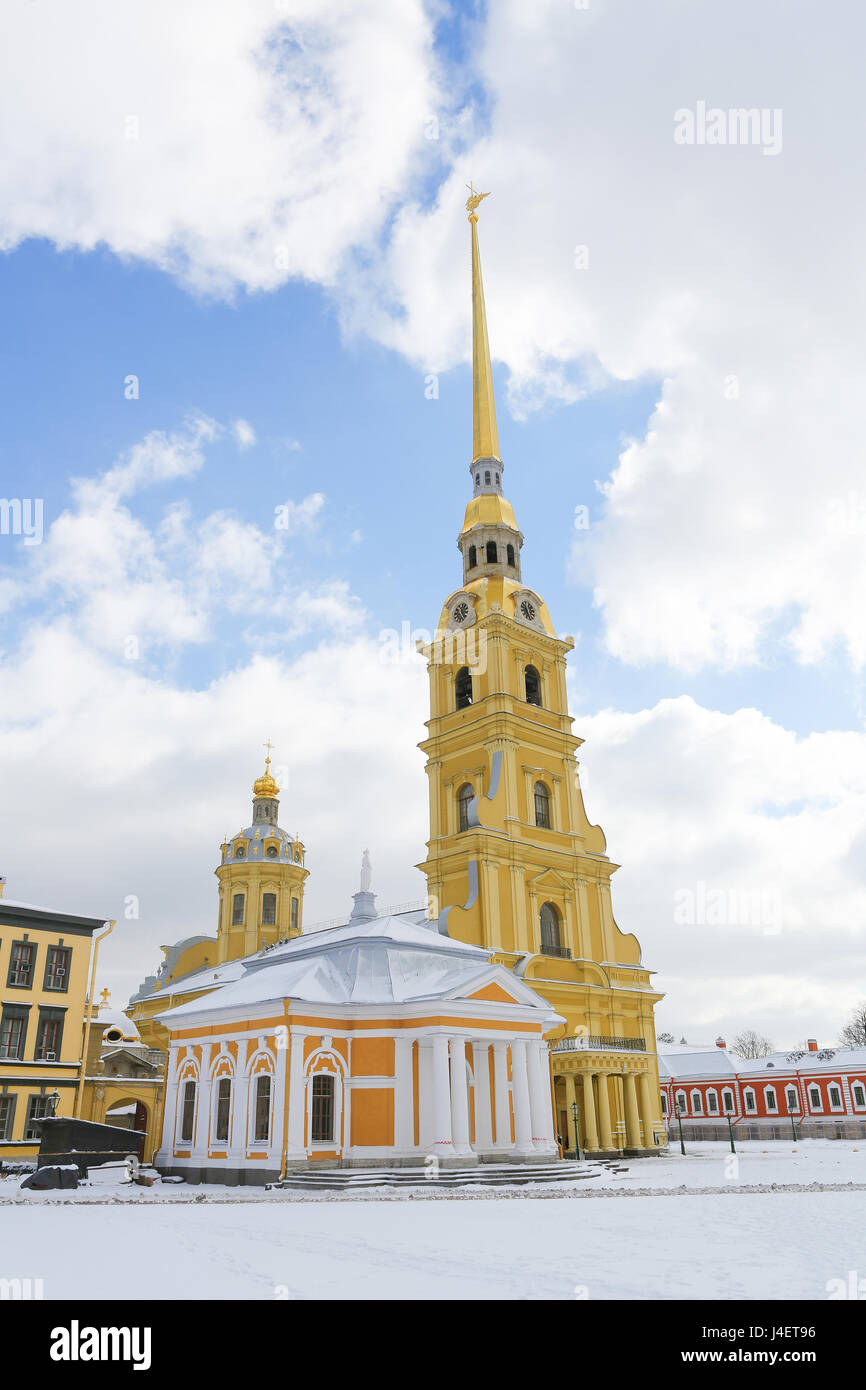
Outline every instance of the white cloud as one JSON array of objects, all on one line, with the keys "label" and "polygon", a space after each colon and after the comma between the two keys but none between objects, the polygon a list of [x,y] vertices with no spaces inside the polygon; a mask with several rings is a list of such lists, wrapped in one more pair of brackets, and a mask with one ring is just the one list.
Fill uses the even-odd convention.
[{"label": "white cloud", "polygon": [[232,424],[232,431],[239,450],[244,451],[256,443],[256,434],[252,425],[247,421],[242,418],[238,418]]},{"label": "white cloud", "polygon": [[90,6],[70,0],[40,0],[40,4],[13,3],[6,17],[0,120],[5,135],[0,166],[0,241],[8,248],[33,235],[88,250],[103,242],[116,254],[150,260],[198,290],[215,293],[275,287],[293,275],[330,283],[348,248],[371,237],[412,174],[412,159],[429,148],[424,123],[437,105],[430,18],[419,0],[245,0],[244,4],[214,5],[207,0],[133,0],[101,7],[96,21]]},{"label": "white cloud", "polygon": [[315,529],[319,515],[325,503],[325,498],[322,493],[318,492],[306,496],[299,504],[291,500],[279,505],[275,512],[275,526],[288,535],[295,535]]}]

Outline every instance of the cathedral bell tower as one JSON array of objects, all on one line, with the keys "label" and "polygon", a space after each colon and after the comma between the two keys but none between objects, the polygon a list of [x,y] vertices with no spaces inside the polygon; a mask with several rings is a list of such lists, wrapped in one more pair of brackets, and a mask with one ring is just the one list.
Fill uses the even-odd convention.
[{"label": "cathedral bell tower", "polygon": [[[430,835],[424,864],[432,914],[444,934],[491,949],[567,1018],[567,1047],[578,1037],[624,1042],[626,1052],[643,1047],[652,1054],[652,1065],[643,1067],[641,1131],[630,1110],[627,1133],[633,1148],[655,1147],[653,1121],[659,1120],[653,1015],[655,995],[635,937],[621,932],[612,915],[610,880],[617,867],[606,855],[604,833],[589,821],[582,798],[576,753],[582,741],[573,734],[566,693],[566,659],[575,642],[557,634],[542,596],[523,581],[521,554],[524,540],[510,502],[504,496],[478,238],[478,206],[485,195],[470,189],[473,347],[473,451],[470,469],[472,492],[457,542],[462,558],[462,585],[445,600],[433,642],[418,647],[427,660],[430,685],[428,736],[420,746],[427,757],[430,803]],[[619,1092],[623,1116],[632,1096],[631,1083]],[[619,1149],[616,1133],[606,1134],[601,1148]],[[613,1087],[608,1105],[616,1115],[618,1101]]]},{"label": "cathedral bell tower", "polygon": [[263,947],[301,934],[304,887],[309,871],[304,868],[304,845],[279,827],[278,820],[280,787],[270,772],[270,747],[269,743],[264,774],[253,783],[253,807],[252,824],[221,844],[221,863],[215,871],[219,881],[219,914],[217,936],[217,961],[222,962],[253,954]]}]

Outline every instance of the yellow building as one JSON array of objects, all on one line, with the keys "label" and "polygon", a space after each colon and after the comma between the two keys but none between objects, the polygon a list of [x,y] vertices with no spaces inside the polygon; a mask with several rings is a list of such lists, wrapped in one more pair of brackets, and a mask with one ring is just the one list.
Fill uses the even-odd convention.
[{"label": "yellow building", "polygon": [[103,1003],[93,1009],[87,1036],[86,1065],[80,1118],[87,1121],[112,1124],[144,1132],[145,1138],[140,1145],[139,1158],[145,1162],[151,1162],[162,1129],[162,1111],[165,1089],[165,1054],[163,1050],[150,1048],[144,1043],[135,1024],[124,1014]]},{"label": "yellow building", "polygon": [[39,1128],[33,1122],[48,1115],[69,1116],[76,1114],[80,1098],[87,990],[95,934],[107,925],[100,919],[58,912],[15,901],[3,896],[4,880],[0,879],[0,1114],[0,1159],[10,1161],[35,1160],[39,1146]]},{"label": "yellow building", "polygon": [[473,330],[473,422],[472,493],[457,542],[462,556],[462,585],[446,598],[433,643],[420,647],[428,661],[431,715],[425,742],[430,801],[430,838],[423,870],[441,930],[453,938],[496,950],[496,959],[542,994],[567,1022],[552,1050],[557,1125],[566,1147],[574,1149],[573,1115],[578,1112],[581,1146],[594,1151],[654,1151],[665,1135],[660,1109],[653,1008],[657,1000],[635,936],[620,932],[611,909],[611,878],[617,867],[606,855],[603,831],[589,822],[584,806],[575,754],[582,741],[573,734],[566,693],[566,656],[575,643],[558,635],[542,597],[523,581],[521,553],[524,539],[503,489],[477,230],[479,194],[467,201],[471,231]]},{"label": "yellow building", "polygon": [[194,936],[162,948],[164,960],[157,974],[147,977],[129,1003],[128,1011],[146,1047],[167,1049],[168,1032],[158,1021],[158,1015],[240,976],[240,960],[267,946],[298,936],[302,932],[304,887],[309,871],[304,867],[305,847],[299,838],[291,836],[279,826],[279,786],[271,774],[269,752],[263,775],[254,782],[252,824],[223,842],[216,874],[219,884],[217,936]]}]

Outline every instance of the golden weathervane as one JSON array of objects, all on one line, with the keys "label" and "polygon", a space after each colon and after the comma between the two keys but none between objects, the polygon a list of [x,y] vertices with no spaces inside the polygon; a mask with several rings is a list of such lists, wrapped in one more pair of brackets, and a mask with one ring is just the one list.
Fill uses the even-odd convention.
[{"label": "golden weathervane", "polygon": [[488,193],[478,193],[474,188],[473,184],[471,183],[465,186],[470,190],[470,195],[465,204],[467,212],[474,213],[482,200],[491,195]]}]

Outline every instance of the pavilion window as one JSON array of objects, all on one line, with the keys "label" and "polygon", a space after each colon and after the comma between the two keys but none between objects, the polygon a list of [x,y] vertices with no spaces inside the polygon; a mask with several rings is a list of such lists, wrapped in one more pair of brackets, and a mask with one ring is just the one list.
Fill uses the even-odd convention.
[{"label": "pavilion window", "polygon": [[270,1114],[271,1080],[269,1075],[261,1075],[256,1078],[254,1137],[257,1142],[267,1142],[270,1137]]},{"label": "pavilion window", "polygon": [[537,827],[551,829],[550,803],[550,794],[546,785],[540,781],[535,783],[534,792],[535,822]]},{"label": "pavilion window", "polygon": [[485,471],[485,485],[490,485],[491,481],[491,475],[490,471]]},{"label": "pavilion window", "polygon": [[245,895],[240,893],[233,896],[232,915],[232,925],[242,925],[244,921],[244,911]]},{"label": "pavilion window", "polygon": [[507,558],[507,563],[509,567],[514,568],[515,566],[515,552],[513,544],[508,543],[506,548]]},{"label": "pavilion window", "polygon": [[290,912],[291,930],[296,931],[298,927],[299,913],[299,901],[297,897],[292,897]]},{"label": "pavilion window", "polygon": [[472,678],[468,667],[461,667],[457,673],[455,681],[455,691],[456,709],[461,709],[470,706],[473,702]]},{"label": "pavilion window", "polygon": [[477,566],[477,548],[473,545],[468,548],[468,567],[473,568]]},{"label": "pavilion window", "polygon": [[276,894],[268,892],[263,894],[262,903],[262,925],[273,925],[276,921]]},{"label": "pavilion window", "polygon": [[488,541],[486,544],[486,559],[488,564],[496,564],[498,559],[497,550],[497,546],[495,541]]},{"label": "pavilion window", "polygon": [[312,1142],[333,1142],[334,1118],[334,1077],[326,1074],[319,1074],[312,1077],[312,1097],[311,1136]]},{"label": "pavilion window", "polygon": [[542,706],[541,689],[541,679],[538,670],[532,665],[528,665],[525,669],[525,698],[527,703],[538,707]]},{"label": "pavilion window", "polygon": [[180,1141],[184,1143],[192,1143],[196,1093],[196,1083],[193,1079],[184,1084],[182,1100],[181,1122]]},{"label": "pavilion window", "polygon": [[215,1133],[215,1139],[219,1142],[227,1142],[229,1135],[229,1125],[231,1105],[231,1078],[223,1077],[218,1082]]},{"label": "pavilion window", "polygon": [[465,783],[461,788],[458,794],[458,831],[463,832],[469,830],[469,807],[474,797],[474,790],[471,784]]},{"label": "pavilion window", "polygon": [[541,906],[540,916],[541,951],[546,954],[559,955],[561,951],[561,938],[559,914],[554,904],[547,902]]}]

